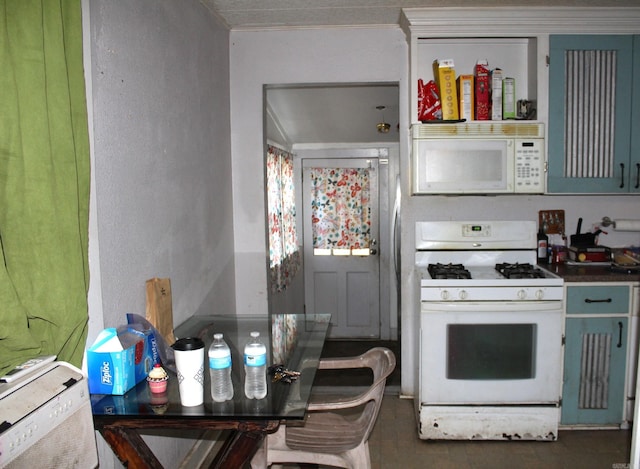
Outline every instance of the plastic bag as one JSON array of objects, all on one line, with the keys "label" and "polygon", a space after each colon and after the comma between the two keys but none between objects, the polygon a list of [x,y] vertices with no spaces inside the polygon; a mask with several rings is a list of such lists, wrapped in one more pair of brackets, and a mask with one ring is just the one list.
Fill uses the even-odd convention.
[{"label": "plastic bag", "polygon": [[128,327],[137,331],[144,333],[150,331],[154,336],[156,343],[156,348],[159,355],[160,361],[163,367],[175,373],[177,372],[173,350],[156,328],[145,318],[135,313],[127,313],[127,319]]},{"label": "plastic bag", "polygon": [[425,84],[422,79],[418,79],[418,120],[423,121],[442,120],[442,111],[441,104],[436,83],[432,80],[431,80]]}]

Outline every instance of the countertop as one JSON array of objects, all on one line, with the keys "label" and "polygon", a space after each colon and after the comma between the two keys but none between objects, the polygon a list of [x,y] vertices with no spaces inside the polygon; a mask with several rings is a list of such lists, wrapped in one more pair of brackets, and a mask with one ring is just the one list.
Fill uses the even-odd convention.
[{"label": "countertop", "polygon": [[613,271],[610,266],[604,265],[590,265],[587,263],[581,265],[565,264],[554,264],[540,265],[544,268],[563,278],[567,283],[576,282],[640,282],[640,272],[635,272],[630,274]]}]

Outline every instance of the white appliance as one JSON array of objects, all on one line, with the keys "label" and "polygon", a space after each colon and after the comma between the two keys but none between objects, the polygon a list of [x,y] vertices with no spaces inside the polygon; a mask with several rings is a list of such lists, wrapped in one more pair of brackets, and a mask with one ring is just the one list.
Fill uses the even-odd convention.
[{"label": "white appliance", "polygon": [[413,194],[454,194],[545,193],[545,152],[544,127],[543,123],[527,122],[507,122],[477,121],[467,123],[417,124],[412,126],[413,148],[412,158],[413,164]]},{"label": "white appliance", "polygon": [[532,221],[491,221],[473,222],[437,221],[416,223],[416,266],[420,295],[420,317],[417,341],[419,345],[415,400],[420,439],[556,440],[560,413],[562,347],[563,279],[536,265],[536,223]]},{"label": "white appliance", "polygon": [[98,466],[97,449],[87,382],[81,371],[66,362],[53,362],[14,382],[0,385],[0,467],[5,468],[94,468]]}]

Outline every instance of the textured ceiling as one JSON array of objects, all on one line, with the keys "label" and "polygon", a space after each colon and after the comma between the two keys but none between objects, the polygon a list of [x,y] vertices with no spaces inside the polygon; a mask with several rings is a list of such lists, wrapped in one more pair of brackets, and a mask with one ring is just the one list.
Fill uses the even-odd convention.
[{"label": "textured ceiling", "polygon": [[358,25],[398,25],[402,8],[454,7],[547,6],[570,6],[581,7],[608,6],[612,7],[639,6],[640,0],[200,0],[231,29],[335,26]]}]

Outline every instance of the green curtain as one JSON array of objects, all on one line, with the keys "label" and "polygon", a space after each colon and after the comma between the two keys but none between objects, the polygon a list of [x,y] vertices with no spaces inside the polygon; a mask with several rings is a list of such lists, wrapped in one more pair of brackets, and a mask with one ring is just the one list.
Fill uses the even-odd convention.
[{"label": "green curtain", "polygon": [[90,168],[86,101],[82,57],[82,24],[80,0],[0,0],[0,251],[2,255],[0,266],[0,375],[22,361],[40,354],[55,354],[60,359],[80,366],[83,356],[88,318],[87,292],[88,288],[88,215]]}]

